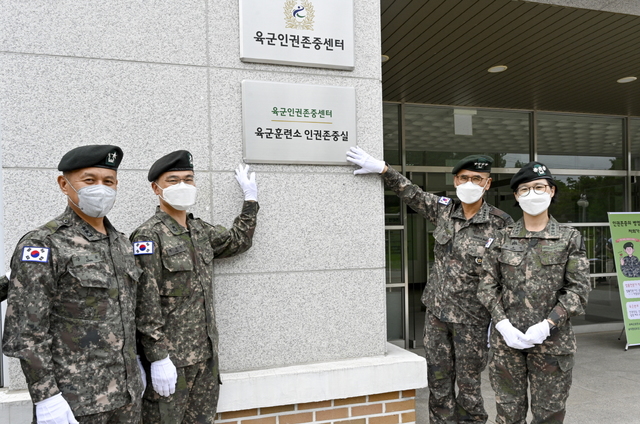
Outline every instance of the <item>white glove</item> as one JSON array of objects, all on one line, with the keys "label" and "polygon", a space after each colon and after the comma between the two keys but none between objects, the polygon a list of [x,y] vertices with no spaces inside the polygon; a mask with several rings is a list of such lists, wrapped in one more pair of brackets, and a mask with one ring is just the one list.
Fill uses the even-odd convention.
[{"label": "white glove", "polygon": [[508,346],[515,349],[525,349],[533,347],[534,345],[528,341],[523,333],[512,325],[508,319],[503,319],[495,325],[496,329],[500,332]]},{"label": "white glove", "polygon": [[548,338],[550,334],[550,326],[549,322],[545,319],[543,321],[533,325],[528,328],[525,334],[526,340],[534,344],[540,344],[544,342]]},{"label": "white glove", "polygon": [[71,409],[67,401],[63,398],[61,393],[58,394],[35,403],[36,409],[36,418],[38,424],[79,424],[75,418]]},{"label": "white glove", "polygon": [[141,397],[143,396],[146,389],[147,384],[146,373],[141,363],[140,357],[138,354],[136,357],[138,365],[140,370],[143,389]]},{"label": "white glove", "polygon": [[177,372],[176,368],[168,356],[166,358],[151,363],[151,374],[152,384],[155,391],[162,396],[168,397],[171,394],[175,393],[175,388],[177,380]]},{"label": "white glove", "polygon": [[235,171],[235,177],[242,189],[244,193],[245,202],[251,200],[257,201],[257,187],[255,179],[255,172],[252,172],[250,176],[248,176],[249,165],[245,165],[244,169],[242,164],[239,164],[238,168]]},{"label": "white glove", "polygon": [[354,171],[354,175],[362,174],[375,173],[379,174],[383,172],[386,166],[385,162],[374,158],[357,146],[355,147],[351,147],[347,154],[347,161],[352,163],[361,167],[361,168]]}]

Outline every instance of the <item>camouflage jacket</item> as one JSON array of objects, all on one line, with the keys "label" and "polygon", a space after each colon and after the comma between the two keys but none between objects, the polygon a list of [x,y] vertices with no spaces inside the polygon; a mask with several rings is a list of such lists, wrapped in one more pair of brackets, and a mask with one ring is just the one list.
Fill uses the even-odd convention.
[{"label": "camouflage jacket", "polygon": [[6,276],[2,276],[0,279],[0,302],[1,302],[7,299],[8,291],[8,280]]},{"label": "camouflage jacket", "polygon": [[169,356],[176,367],[183,367],[204,361],[214,355],[217,364],[218,340],[214,309],[213,272],[213,259],[228,257],[244,252],[251,247],[259,205],[255,202],[245,202],[241,214],[235,219],[233,227],[229,230],[219,225],[213,226],[189,214],[187,218],[188,229],[183,227],[167,214],[158,208],[155,215],[144,223],[131,235],[137,262],[144,271],[138,293],[137,316],[137,326],[144,353],[148,361],[153,362]]},{"label": "camouflage jacket", "polygon": [[621,270],[624,276],[631,278],[640,277],[640,260],[635,256],[631,255],[631,256],[627,255],[622,258],[623,263],[621,266]]},{"label": "camouflage jacket", "polygon": [[479,301],[476,295],[485,247],[498,230],[513,222],[508,214],[484,202],[478,212],[470,220],[466,219],[461,205],[459,201],[425,192],[390,167],[384,175],[385,186],[391,189],[409,206],[436,226],[433,235],[435,240],[434,253],[435,262],[422,296],[422,301],[428,311],[442,321],[472,325],[488,325],[490,318],[489,313]]},{"label": "camouflage jacket", "polygon": [[137,284],[141,271],[135,263],[130,244],[124,235],[116,231],[105,218],[108,235],[101,234],[78,216],[70,207],[63,214],[41,227],[25,235],[17,245],[11,261],[11,273],[3,348],[5,355],[20,358],[32,400],[37,402],[61,392],[76,416],[82,416],[111,410],[127,404],[142,394],[142,384],[136,357],[136,349],[134,316]]},{"label": "camouflage jacket", "polygon": [[[490,310],[494,324],[507,318],[514,327],[525,333],[530,326],[548,318],[557,323],[559,331],[542,343],[529,350],[554,355],[564,355],[574,353],[576,348],[575,338],[569,318],[584,313],[590,288],[589,283],[589,269],[582,235],[574,228],[559,225],[552,216],[545,229],[539,232],[528,232],[522,219],[502,232],[487,250],[483,264],[484,272],[479,288],[478,296],[482,303]],[[509,349],[497,331],[493,331],[491,344],[497,348]]]}]

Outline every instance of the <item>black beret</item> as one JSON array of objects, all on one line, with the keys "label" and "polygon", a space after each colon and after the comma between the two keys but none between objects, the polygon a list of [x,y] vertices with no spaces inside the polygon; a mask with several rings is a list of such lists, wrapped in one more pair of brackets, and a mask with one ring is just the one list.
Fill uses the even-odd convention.
[{"label": "black beret", "polygon": [[624,244],[623,249],[625,249],[629,247],[634,248],[634,246],[632,242],[628,242]]},{"label": "black beret", "polygon": [[534,161],[523,166],[511,179],[510,184],[511,189],[515,192],[519,185],[521,184],[540,179],[554,180],[549,169],[544,164]]},{"label": "black beret", "polygon": [[454,166],[452,170],[452,174],[457,174],[461,170],[467,170],[479,172],[490,172],[493,161],[491,157],[483,155],[472,155],[466,157],[461,160]]},{"label": "black beret", "polygon": [[148,174],[148,180],[151,182],[156,181],[161,174],[170,171],[176,171],[193,170],[193,161],[191,153],[185,150],[178,150],[164,156],[157,160],[151,167]]},{"label": "black beret", "polygon": [[97,167],[117,170],[123,158],[123,152],[121,148],[113,145],[88,145],[72,149],[63,156],[58,165],[58,170],[63,172],[92,167]]}]

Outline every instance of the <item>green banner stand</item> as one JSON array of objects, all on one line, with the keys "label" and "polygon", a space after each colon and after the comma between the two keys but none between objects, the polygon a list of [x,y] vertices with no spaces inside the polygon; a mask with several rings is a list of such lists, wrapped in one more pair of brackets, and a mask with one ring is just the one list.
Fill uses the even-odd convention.
[{"label": "green banner stand", "polygon": [[625,351],[631,346],[640,345],[640,257],[640,213],[619,213],[609,212],[608,214],[615,265],[617,270],[618,284],[624,321],[624,329],[627,341]]}]

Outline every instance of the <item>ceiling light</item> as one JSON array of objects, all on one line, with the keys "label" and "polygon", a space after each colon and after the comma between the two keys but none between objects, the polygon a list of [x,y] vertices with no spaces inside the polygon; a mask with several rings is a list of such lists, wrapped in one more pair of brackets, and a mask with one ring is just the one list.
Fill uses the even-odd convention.
[{"label": "ceiling light", "polygon": [[619,83],[627,83],[632,82],[636,80],[637,80],[637,78],[632,76],[631,77],[627,77],[621,78],[616,81]]},{"label": "ceiling light", "polygon": [[499,73],[504,71],[507,70],[508,67],[504,65],[497,65],[499,66],[494,66],[488,69],[488,72],[493,73]]},{"label": "ceiling light", "polygon": [[384,63],[388,61],[389,60],[389,56],[387,55],[381,55],[381,62]]}]

